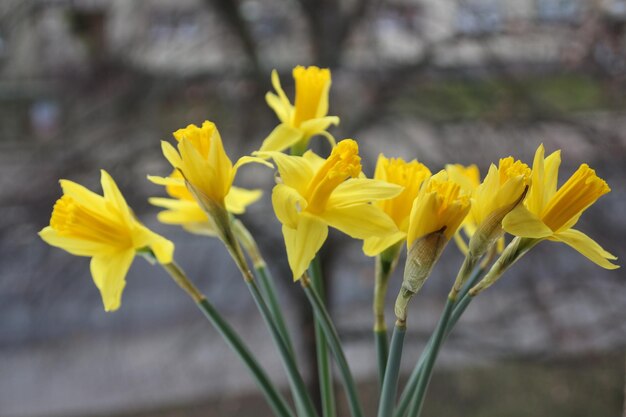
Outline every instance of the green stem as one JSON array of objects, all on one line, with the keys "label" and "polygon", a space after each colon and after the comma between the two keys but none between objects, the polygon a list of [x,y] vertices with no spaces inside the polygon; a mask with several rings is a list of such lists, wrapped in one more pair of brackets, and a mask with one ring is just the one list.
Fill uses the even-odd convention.
[{"label": "green stem", "polygon": [[305,384],[298,370],[294,359],[290,354],[287,345],[281,335],[263,298],[256,283],[252,280],[246,282],[254,300],[274,340],[276,347],[278,348],[286,370],[290,385],[292,388],[297,408],[299,409],[299,413],[310,417],[317,416],[314,405],[308,392]]},{"label": "green stem", "polygon": [[445,337],[447,325],[453,310],[455,302],[454,298],[448,298],[440,320],[433,336],[433,340],[429,351],[424,362],[423,368],[420,374],[416,388],[416,393],[411,403],[408,416],[411,417],[419,417],[424,401],[426,392],[431,378],[434,365],[441,344]]},{"label": "green stem", "polygon": [[391,343],[388,364],[384,377],[381,393],[378,411],[378,417],[387,417],[392,414],[397,391],[399,371],[401,361],[404,338],[406,331],[406,323],[397,322],[394,328]]},{"label": "green stem", "polygon": [[265,372],[258,363],[250,351],[232,328],[215,309],[210,303],[197,289],[186,276],[180,267],[174,263],[162,265],[162,266],[179,286],[193,298],[197,305],[206,317],[222,336],[231,348],[248,368],[254,378],[275,415],[281,417],[295,417],[282,396],[277,390]]},{"label": "green stem", "polygon": [[377,363],[380,389],[382,390],[387,364],[387,360],[389,351],[389,346],[387,330],[385,328],[380,330],[374,330],[374,334],[375,346],[377,358]]},{"label": "green stem", "polygon": [[[331,364],[329,359],[327,341],[321,324],[316,319],[315,324],[315,333],[317,360],[322,410],[323,417],[336,417],[336,411]],[[311,283],[319,295],[323,302],[324,286],[320,260],[316,255],[310,266],[311,278]]]},{"label": "green stem", "polygon": [[261,289],[266,300],[273,319],[283,340],[286,345],[291,356],[295,358],[295,351],[284,318],[280,304],[278,300],[277,293],[272,275],[264,263],[255,266],[255,271],[260,283]]},{"label": "green stem", "polygon": [[[424,349],[424,350],[411,374],[403,391],[393,416],[396,417],[404,417],[413,398],[416,391],[415,389],[426,357],[432,346],[433,337],[431,336]],[[486,265],[475,270],[473,274],[464,286],[460,293],[461,298],[456,304],[446,329],[446,337],[451,331],[473,298],[468,295],[468,291],[479,281],[484,274],[488,265]]]},{"label": "green stem", "polygon": [[346,392],[350,410],[353,417],[363,417],[363,412],[358,397],[356,386],[349,366],[344,353],[342,349],[339,337],[328,312],[318,294],[312,286],[306,273],[300,280],[307,297],[312,306],[317,320],[321,325],[327,339],[328,345],[334,357],[340,372]]}]

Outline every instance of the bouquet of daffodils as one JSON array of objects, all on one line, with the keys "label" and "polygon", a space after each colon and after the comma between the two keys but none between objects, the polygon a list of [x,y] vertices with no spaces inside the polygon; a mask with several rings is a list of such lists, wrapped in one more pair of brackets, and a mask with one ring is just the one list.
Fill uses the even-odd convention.
[{"label": "bouquet of daffodils", "polygon": [[[373,328],[380,382],[378,417],[419,417],[439,349],[471,301],[494,283],[527,252],[544,240],[563,242],[603,268],[616,269],[615,257],[574,227],[583,212],[611,189],[588,165],[583,164],[558,188],[559,150],[545,157],[543,144],[537,149],[532,167],[510,156],[492,164],[482,182],[476,166],[449,165],[435,174],[421,162],[379,155],[373,180],[363,174],[357,141],[350,139],[337,141],[327,130],[340,122],[338,117],[328,115],[328,98],[331,81],[329,69],[295,67],[295,104],[290,103],[274,70],[271,80],[275,91],[266,94],[266,101],[281,121],[252,156],[241,157],[234,165],[226,154],[217,127],[211,121],[174,131],[176,146],[164,141],[161,150],[173,169],[168,177],[147,176],[153,183],[164,186],[169,198],[152,198],[149,202],[164,209],[157,216],[162,223],[179,225],[189,232],[220,238],[237,266],[279,352],[289,381],[292,403],[281,394],[247,346],[174,260],[174,243],[146,228],[135,216],[112,178],[103,170],[101,174],[102,196],[68,180],[60,180],[63,195],[54,206],[49,226],[40,231],[41,239],[74,255],[91,257],[90,270],[107,312],[119,309],[127,272],[136,254],[162,267],[193,300],[251,372],[276,417],[334,417],[336,412],[330,361],[336,362],[352,417],[364,416],[355,383],[337,331],[321,295],[322,278],[318,255],[331,226],[362,242],[364,255],[375,257],[373,296]],[[274,210],[282,228],[287,258],[295,282],[300,284],[314,312],[321,398],[319,412],[303,380],[270,272],[250,232],[236,216],[261,197],[262,192],[233,186],[237,170],[246,163],[259,163],[278,171],[271,197]],[[420,290],[449,241],[453,238],[465,256],[439,321],[400,396],[398,382],[409,300]],[[384,311],[387,286],[403,247],[407,250],[402,285],[395,302],[395,320],[390,343]],[[308,149],[311,137],[325,136],[333,148],[326,159]],[[514,236],[505,247],[504,233]]]}]

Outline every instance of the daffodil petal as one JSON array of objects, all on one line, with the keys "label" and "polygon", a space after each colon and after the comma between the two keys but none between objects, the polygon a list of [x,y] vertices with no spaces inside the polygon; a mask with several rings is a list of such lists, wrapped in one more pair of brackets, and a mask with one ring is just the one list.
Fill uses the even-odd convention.
[{"label": "daffodil petal", "polygon": [[462,254],[466,255],[469,253],[469,249],[467,244],[464,240],[460,233],[460,230],[455,233],[453,237],[456,244]]},{"label": "daffodil petal", "polygon": [[271,79],[272,85],[276,92],[284,108],[288,106],[291,107],[291,104],[284,91],[280,83],[280,79],[277,71],[274,69],[271,74]]},{"label": "daffodil petal", "polygon": [[292,127],[285,123],[281,123],[271,132],[263,142],[259,151],[260,152],[281,151],[294,145],[304,138],[301,130]]},{"label": "daffodil petal", "polygon": [[180,168],[182,165],[182,161],[180,156],[176,148],[168,142],[164,141],[161,141],[162,152],[165,157],[174,168]]},{"label": "daffodil petal", "polygon": [[132,214],[126,201],[112,177],[105,170],[101,170],[101,183],[105,200],[111,202],[120,214],[124,222],[128,224],[132,223]]},{"label": "daffodil petal", "polygon": [[553,197],[557,190],[558,180],[558,173],[561,161],[561,151],[557,150],[551,154],[545,159],[544,164],[544,185],[543,196],[544,200],[542,205],[545,207],[550,199]]},{"label": "daffodil petal", "polygon": [[298,214],[307,207],[307,201],[294,189],[284,184],[277,184],[272,191],[272,204],[277,217],[282,224],[290,228],[295,229],[299,220]]},{"label": "daffodil petal", "polygon": [[299,280],[327,238],[328,232],[328,228],[324,222],[310,215],[304,214],[300,216],[296,230],[287,226],[282,227],[288,257],[288,261],[293,274],[294,281]]},{"label": "daffodil petal", "polygon": [[126,284],[125,278],[135,255],[134,249],[130,249],[125,251],[114,253],[107,255],[99,255],[92,258],[90,266],[92,276],[95,283],[100,292],[104,306],[105,311],[114,311],[118,309],[121,303],[122,292]]},{"label": "daffodil petal", "polygon": [[215,171],[216,177],[216,181],[222,185],[221,198],[224,198],[232,182],[234,176],[233,172],[233,165],[226,153],[224,149],[220,133],[213,123],[206,120],[203,124],[203,129],[206,129],[206,126],[212,126],[214,130],[210,142],[210,147],[208,163]]},{"label": "daffodil petal", "polygon": [[505,231],[515,236],[541,239],[552,235],[553,231],[546,225],[534,214],[527,209],[523,205],[519,205],[505,216],[502,222],[502,225]]},{"label": "daffodil petal", "polygon": [[339,117],[335,116],[328,116],[307,120],[302,122],[300,126],[301,131],[304,132],[304,136],[309,137],[313,136],[327,130],[331,125],[338,125],[340,121]]},{"label": "daffodil petal", "polygon": [[395,223],[381,210],[374,206],[367,204],[338,208],[330,208],[318,215],[331,226],[356,239],[364,239],[372,237],[383,237],[397,231]]},{"label": "daffodil petal", "polygon": [[[149,175],[147,177],[148,180],[157,185],[168,186],[177,186],[186,187],[185,183],[184,178],[165,177]],[[174,172],[179,172],[178,170]]]},{"label": "daffodil petal", "polygon": [[309,163],[313,171],[316,171],[320,169],[324,164],[326,160],[311,150],[309,150],[304,153],[302,157]]},{"label": "daffodil petal", "polygon": [[225,199],[226,209],[230,212],[234,214],[241,214],[245,212],[247,206],[255,202],[262,197],[262,191],[257,189],[251,190],[241,188],[232,186],[228,194]]},{"label": "daffodil petal", "polygon": [[152,250],[159,263],[164,264],[171,263],[173,259],[174,245],[171,241],[152,231],[143,225],[138,224],[132,235],[134,248],[137,249],[148,247]]},{"label": "daffodil petal", "polygon": [[268,92],[265,96],[266,102],[270,108],[274,111],[281,123],[288,123],[290,119],[291,110],[291,106],[287,101],[287,105],[275,94]]},{"label": "daffodil petal", "polygon": [[287,155],[281,152],[260,152],[257,154],[261,157],[268,157],[273,159],[277,167],[282,183],[295,189],[303,195],[307,185],[313,176],[313,170],[309,161],[303,157],[293,156]]},{"label": "daffodil petal", "polygon": [[616,257],[604,249],[596,242],[584,233],[574,229],[571,229],[559,232],[552,237],[553,240],[560,241],[568,245],[596,264],[606,269],[616,269],[620,267],[609,261],[611,260],[616,260]]},{"label": "daffodil petal", "polygon": [[406,238],[406,233],[399,231],[394,233],[387,235],[383,237],[371,237],[364,240],[363,247],[363,251],[366,256],[375,256],[379,254],[386,249]]},{"label": "daffodil petal", "polygon": [[55,230],[51,227],[47,226],[39,232],[39,236],[48,244],[62,249],[76,256],[93,256],[100,253],[111,251],[111,249],[108,245],[94,241],[81,239],[73,237],[62,236]]},{"label": "daffodil petal", "polygon": [[392,198],[402,193],[403,187],[395,184],[369,179],[354,178],[346,181],[339,185],[332,193],[326,206],[339,208],[352,206],[378,200],[382,200]]},{"label": "daffodil petal", "polygon": [[244,165],[252,163],[257,163],[273,169],[274,167],[272,164],[263,159],[259,157],[249,156],[244,156],[239,159],[235,164],[232,169],[231,173],[232,177],[230,181],[231,185],[234,180],[234,178],[239,168]]}]

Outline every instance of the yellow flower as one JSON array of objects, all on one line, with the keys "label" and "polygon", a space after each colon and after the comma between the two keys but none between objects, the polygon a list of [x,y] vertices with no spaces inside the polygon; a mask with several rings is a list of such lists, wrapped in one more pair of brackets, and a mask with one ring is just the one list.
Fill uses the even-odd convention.
[{"label": "yellow flower", "polygon": [[399,186],[361,177],[361,166],[357,143],[351,139],[345,139],[337,144],[328,158],[324,159],[309,151],[302,156],[289,156],[279,152],[269,152],[263,155],[274,159],[280,175],[279,183],[273,188],[272,201],[276,216],[283,225],[282,230],[285,241],[289,263],[295,281],[300,278],[326,239],[329,225],[357,239],[364,239],[374,236],[385,236],[395,229],[393,221],[378,208],[368,203],[373,201],[394,197],[402,190]]},{"label": "yellow flower", "polygon": [[323,135],[334,145],[334,138],[326,131],[330,126],[339,124],[339,118],[335,116],[327,116],[328,110],[328,99],[331,82],[330,69],[323,69],[313,66],[305,68],[298,65],[293,71],[293,76],[295,80],[295,105],[291,104],[281,86],[276,69],[272,73],[272,83],[277,94],[269,92],[265,95],[268,104],[274,111],[281,122],[264,141],[259,152],[280,151],[293,146],[297,146],[301,149],[306,149],[309,139],[316,135]]},{"label": "yellow flower", "polygon": [[471,236],[469,250],[474,256],[482,256],[495,241],[502,238],[503,232],[501,226],[502,220],[513,208],[519,204],[524,197],[530,182],[531,170],[526,164],[510,156],[499,160],[498,166],[491,164],[487,175],[484,180],[473,192],[471,210],[465,222],[467,229],[473,229],[471,232],[467,231],[467,235]]},{"label": "yellow flower", "polygon": [[600,197],[611,191],[607,183],[596,175],[595,171],[586,164],[582,164],[574,174],[557,190],[558,172],[560,161],[560,151],[556,151],[544,159],[544,148],[541,144],[536,152],[532,172],[532,184],[524,203],[516,208],[504,218],[503,226],[506,231],[517,236],[542,240],[546,239],[563,242],[579,252],[598,265],[607,269],[614,269],[619,267],[609,261],[618,259],[603,249],[599,244],[583,233],[573,228],[584,211]]},{"label": "yellow flower", "polygon": [[408,301],[419,291],[430,274],[434,265],[448,242],[455,233],[469,211],[470,207],[470,196],[465,193],[459,184],[449,179],[447,172],[443,170],[426,180],[414,201],[410,216],[410,222],[407,237],[407,256],[402,285],[395,303],[395,312],[398,319],[402,321],[406,321]]},{"label": "yellow flower", "polygon": [[452,237],[470,210],[470,197],[464,192],[459,184],[451,180],[445,170],[438,173],[431,177],[422,187],[414,202],[410,215],[410,221],[407,238],[407,248],[411,248],[415,241],[427,235],[441,230],[446,242]]},{"label": "yellow flower", "polygon": [[134,258],[138,251],[151,251],[159,263],[166,264],[171,263],[174,249],[172,242],[151,231],[136,219],[114,181],[107,172],[101,170],[101,180],[104,196],[96,194],[76,183],[66,180],[60,181],[64,195],[55,203],[49,226],[41,230],[39,234],[44,241],[53,246],[61,248],[74,255],[91,257],[91,272],[95,283],[101,294],[105,311],[116,311],[120,305],[122,292],[125,286],[125,277]]},{"label": "yellow flower", "polygon": [[[147,177],[156,184],[165,185],[169,194],[178,200],[162,199],[151,200],[153,204],[160,205],[170,210],[161,214],[160,219],[165,222],[180,224],[195,232],[214,234],[223,239],[227,211],[235,213],[244,211],[246,206],[260,197],[260,191],[251,191],[235,188],[232,184],[238,168],[246,163],[257,162],[273,167],[262,159],[247,156],[240,158],[234,166],[224,150],[220,135],[214,123],[205,120],[201,128],[192,124],[173,133],[178,143],[178,150],[167,142],[162,141],[162,149],[165,156],[175,169],[175,174],[166,178],[151,176]],[[198,210],[198,206],[205,212],[204,217]],[[212,224],[207,226],[205,221],[210,218]],[[196,202],[194,206],[193,198]]]},{"label": "yellow flower", "polygon": [[378,207],[393,220],[397,228],[393,233],[383,237],[372,237],[364,241],[363,249],[366,255],[373,256],[406,238],[409,226],[410,213],[415,199],[423,182],[430,177],[431,171],[423,164],[415,160],[407,162],[400,158],[387,158],[381,153],[378,158],[374,178],[376,180],[383,181],[404,187],[403,191],[397,196],[391,199],[375,201],[374,205]]},{"label": "yellow flower", "polygon": [[[186,230],[191,233],[210,236],[218,236],[218,233],[213,223],[183,183],[176,185],[170,183],[165,186],[166,193],[173,198],[164,198],[154,197],[149,199],[150,203],[156,206],[167,209],[158,213],[158,217],[159,221],[165,224],[180,225]],[[247,206],[257,201],[262,195],[262,190],[249,190],[233,186],[225,198],[225,206],[227,211],[234,214],[241,214],[245,212]],[[169,178],[177,180],[183,180],[182,174],[178,170],[174,170]]]}]

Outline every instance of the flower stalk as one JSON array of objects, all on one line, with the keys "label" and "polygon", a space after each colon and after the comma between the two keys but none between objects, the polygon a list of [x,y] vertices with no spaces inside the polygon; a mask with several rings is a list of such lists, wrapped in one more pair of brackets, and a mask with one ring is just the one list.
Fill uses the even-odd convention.
[{"label": "flower stalk", "polygon": [[331,318],[327,310],[317,292],[312,286],[307,273],[305,273],[299,281],[314,311],[316,319],[320,324],[328,341],[328,345],[334,357],[340,372],[346,392],[351,415],[354,417],[363,417],[363,413],[358,396],[356,385],[354,380],[348,363],[342,348],[340,340]]},{"label": "flower stalk", "polygon": [[174,262],[162,265],[164,269],[172,278],[194,301],[205,316],[222,336],[231,348],[248,368],[254,378],[275,415],[281,417],[295,417],[283,397],[278,391],[265,372],[241,339],[234,330],[223,318],[206,298],[186,276],[183,270]]},{"label": "flower stalk", "polygon": [[[320,392],[322,411],[323,417],[335,417],[336,411],[334,391],[331,365],[329,355],[329,351],[325,334],[321,324],[318,320],[315,320],[314,330],[315,334],[317,362],[320,387]],[[321,263],[318,256],[316,256],[310,266],[309,271],[311,279],[311,283],[314,287],[316,292],[322,297],[325,291],[322,273]]]}]

